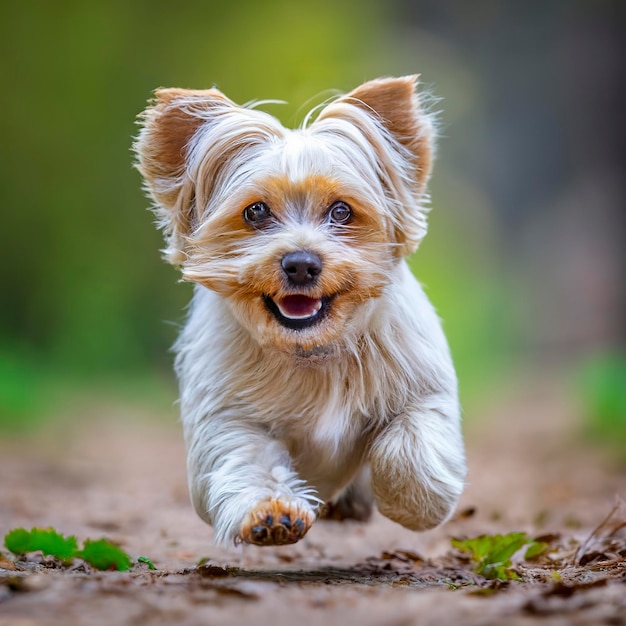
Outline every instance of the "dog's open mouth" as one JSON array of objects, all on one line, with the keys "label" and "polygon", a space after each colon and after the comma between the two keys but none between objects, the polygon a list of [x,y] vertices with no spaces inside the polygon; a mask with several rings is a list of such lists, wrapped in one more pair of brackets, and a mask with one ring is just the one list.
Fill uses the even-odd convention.
[{"label": "dog's open mouth", "polygon": [[305,295],[295,294],[273,299],[268,296],[264,296],[265,305],[281,325],[291,329],[297,330],[309,327],[319,322],[324,317],[327,312],[331,298],[312,298]]}]

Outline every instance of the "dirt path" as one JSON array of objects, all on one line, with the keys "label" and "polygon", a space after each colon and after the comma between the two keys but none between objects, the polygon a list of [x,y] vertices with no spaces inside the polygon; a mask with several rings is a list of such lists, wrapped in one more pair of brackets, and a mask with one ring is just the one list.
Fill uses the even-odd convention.
[{"label": "dirt path", "polygon": [[[187,499],[182,441],[172,412],[168,422],[144,419],[117,407],[81,411],[81,428],[66,424],[32,439],[0,443],[0,534],[18,526],[50,526],[80,539],[106,537],[120,544],[131,556],[148,556],[158,568],[154,573],[141,564],[129,572],[97,572],[79,563],[65,570],[35,556],[16,565],[2,561],[0,571],[0,626],[143,625],[241,624],[245,623],[350,625],[473,624],[626,624],[626,530],[604,529],[585,545],[585,540],[613,506],[617,493],[626,496],[626,476],[608,469],[601,456],[576,438],[575,411],[563,401],[563,395],[540,386],[499,404],[487,417],[468,426],[469,484],[456,519],[437,530],[422,534],[409,532],[378,515],[369,523],[318,522],[300,544],[276,548],[244,547],[228,550],[213,546],[210,529],[195,516]],[[515,530],[551,541],[550,559],[518,565],[523,582],[493,583],[473,573],[471,564],[450,546],[450,538]]]}]

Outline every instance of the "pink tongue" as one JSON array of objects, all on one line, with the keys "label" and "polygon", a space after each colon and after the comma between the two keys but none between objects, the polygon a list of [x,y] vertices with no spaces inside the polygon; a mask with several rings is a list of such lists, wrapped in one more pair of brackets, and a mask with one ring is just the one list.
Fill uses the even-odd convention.
[{"label": "pink tongue", "polygon": [[301,295],[290,295],[276,302],[276,303],[282,315],[291,318],[307,318],[312,316],[320,310],[321,304],[320,300]]}]

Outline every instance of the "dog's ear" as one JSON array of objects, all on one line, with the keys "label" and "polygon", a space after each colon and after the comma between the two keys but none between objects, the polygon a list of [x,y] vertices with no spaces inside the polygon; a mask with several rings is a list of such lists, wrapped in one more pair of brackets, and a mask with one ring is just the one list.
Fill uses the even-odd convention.
[{"label": "dog's ear", "polygon": [[[423,205],[427,182],[430,176],[433,160],[435,131],[433,117],[421,106],[417,92],[418,76],[406,76],[397,78],[384,78],[366,82],[324,109],[318,119],[322,120],[331,117],[342,118],[359,127],[375,148],[381,165],[386,170],[388,191],[402,208],[400,214],[396,211],[393,215],[395,237],[400,255],[409,254],[415,250],[426,232],[426,212]],[[380,140],[381,133],[375,131],[382,126],[386,139]],[[402,164],[404,172],[394,172],[398,163]],[[389,150],[395,158],[389,159]],[[407,174],[411,181],[406,185]]]},{"label": "dog's ear", "polygon": [[432,166],[434,131],[432,118],[422,111],[417,94],[418,75],[398,78],[387,78],[370,81],[360,86],[345,96],[345,100],[374,114],[395,139],[408,150],[412,158],[416,173],[418,191],[423,192],[430,175]]},{"label": "dog's ear", "polygon": [[139,117],[140,131],[133,146],[137,159],[136,166],[144,178],[147,190],[156,203],[155,210],[160,227],[163,228],[168,246],[164,252],[167,259],[174,264],[182,263],[185,259],[183,238],[189,233],[193,219],[194,192],[190,185],[185,185],[186,161],[190,144],[194,136],[201,126],[209,121],[217,111],[237,106],[216,89],[200,90],[172,89],[157,89],[153,101]]}]

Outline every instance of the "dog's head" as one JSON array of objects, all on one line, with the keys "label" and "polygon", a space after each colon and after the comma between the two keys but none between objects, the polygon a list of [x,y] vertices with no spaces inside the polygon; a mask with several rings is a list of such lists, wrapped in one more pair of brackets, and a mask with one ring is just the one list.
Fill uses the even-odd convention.
[{"label": "dog's head", "polygon": [[253,108],[238,106],[217,90],[160,89],[154,102],[141,116],[141,130],[135,145],[140,169],[168,244],[164,252],[169,261],[181,266],[184,278],[207,287],[226,297],[236,317],[262,345],[271,345],[290,353],[313,354],[338,341],[359,305],[382,294],[399,259],[415,250],[426,231],[426,215],[422,205],[432,160],[433,126],[431,117],[420,107],[416,93],[416,76],[370,81],[324,107],[313,123],[296,130],[285,129],[274,117]]}]

